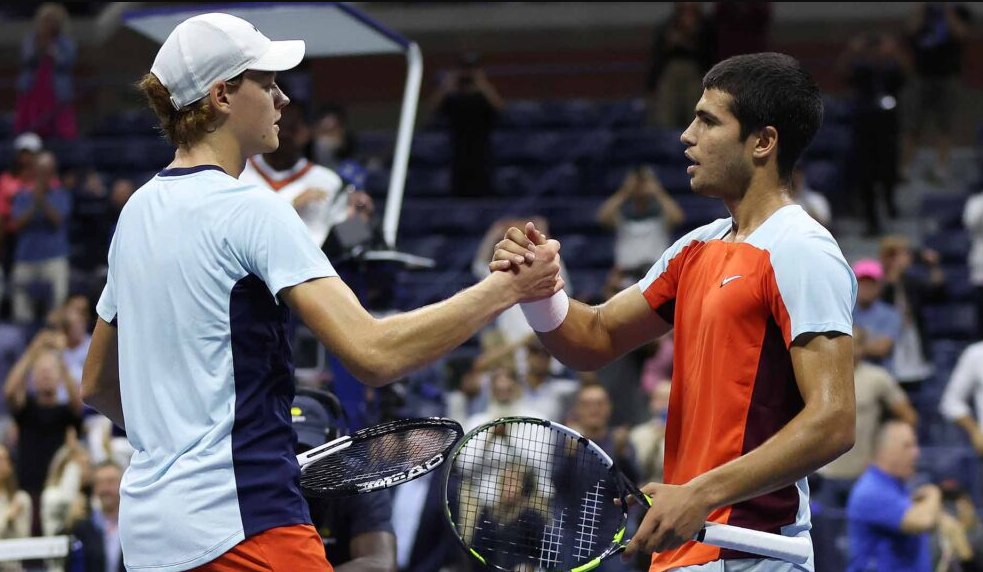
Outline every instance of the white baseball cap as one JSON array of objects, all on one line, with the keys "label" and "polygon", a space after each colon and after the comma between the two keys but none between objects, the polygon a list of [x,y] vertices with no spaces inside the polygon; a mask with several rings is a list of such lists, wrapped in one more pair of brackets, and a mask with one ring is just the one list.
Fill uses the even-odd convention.
[{"label": "white baseball cap", "polygon": [[26,132],[21,134],[14,139],[13,145],[15,152],[28,151],[34,153],[40,153],[43,149],[42,139],[37,134],[30,132]]},{"label": "white baseball cap", "polygon": [[299,64],[305,54],[305,42],[301,40],[272,41],[246,20],[225,13],[209,13],[187,19],[174,29],[160,48],[150,71],[170,91],[172,104],[178,110],[205,97],[215,82],[232,79],[247,70],[266,71],[285,71]]}]

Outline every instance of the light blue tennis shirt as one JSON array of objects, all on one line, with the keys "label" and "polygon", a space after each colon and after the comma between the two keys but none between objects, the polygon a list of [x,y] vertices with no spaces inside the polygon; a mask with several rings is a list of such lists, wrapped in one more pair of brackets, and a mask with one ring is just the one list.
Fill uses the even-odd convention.
[{"label": "light blue tennis shirt", "polygon": [[136,450],[122,480],[119,532],[127,570],[183,571],[209,562],[246,538],[273,527],[311,522],[307,507],[299,488],[299,470],[294,454],[295,439],[289,410],[294,394],[290,346],[284,330],[289,310],[275,298],[280,290],[315,278],[338,276],[326,257],[310,240],[307,229],[290,205],[267,190],[243,184],[214,165],[164,170],[137,191],[123,209],[109,253],[109,276],[96,310],[101,318],[118,329],[120,386],[127,436]]}]

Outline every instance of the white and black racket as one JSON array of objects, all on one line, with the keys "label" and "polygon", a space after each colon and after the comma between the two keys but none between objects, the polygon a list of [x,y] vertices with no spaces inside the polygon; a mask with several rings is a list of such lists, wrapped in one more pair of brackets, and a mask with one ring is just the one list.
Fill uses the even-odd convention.
[{"label": "white and black racket", "polygon": [[456,442],[462,437],[464,431],[456,421],[442,418],[422,418],[397,420],[361,429],[350,435],[339,438],[298,455],[297,460],[301,468],[300,484],[305,494],[325,498],[347,496],[375,491],[404,483],[431,472],[441,466]]},{"label": "white and black racket", "polygon": [[[507,417],[482,425],[467,433],[451,454],[444,476],[446,511],[451,527],[467,551],[484,565],[503,571],[584,572],[596,568],[604,560],[624,550],[630,539],[626,537],[629,496],[650,507],[650,501],[636,486],[628,481],[602,448],[567,426],[537,418]],[[803,564],[811,557],[812,549],[809,539],[788,537],[727,525],[707,523],[694,540],[722,547]]]}]

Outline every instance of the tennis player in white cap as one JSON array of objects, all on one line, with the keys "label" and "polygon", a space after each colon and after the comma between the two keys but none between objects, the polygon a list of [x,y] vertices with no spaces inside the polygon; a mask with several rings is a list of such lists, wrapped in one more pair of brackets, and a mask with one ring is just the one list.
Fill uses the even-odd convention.
[{"label": "tennis player in white cap", "polygon": [[125,430],[136,452],[122,481],[119,534],[128,571],[287,571],[331,570],[300,490],[289,407],[294,394],[290,345],[283,329],[290,310],[296,311],[317,336],[358,378],[373,386],[386,384],[461,344],[513,303],[549,296],[562,287],[554,242],[530,255],[534,263],[516,273],[497,272],[446,301],[405,314],[376,319],[366,312],[313,241],[294,209],[268,190],[243,184],[237,179],[248,157],[277,149],[279,112],[290,101],[276,84],[276,72],[294,67],[304,58],[304,41],[271,41],[247,21],[225,14],[206,14],[183,21],[168,37],[140,85],[165,134],[177,148],[173,162],[135,193],[122,212],[110,250],[108,281],[97,306],[99,317],[83,374],[83,397]]}]

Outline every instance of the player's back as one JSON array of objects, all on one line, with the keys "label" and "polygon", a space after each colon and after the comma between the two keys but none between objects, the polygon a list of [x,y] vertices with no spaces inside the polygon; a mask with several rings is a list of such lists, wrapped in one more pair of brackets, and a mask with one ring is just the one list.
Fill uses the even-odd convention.
[{"label": "player's back", "polygon": [[278,278],[268,272],[275,254],[266,240],[279,227],[301,228],[296,234],[307,241],[296,213],[266,190],[245,186],[216,167],[164,170],[136,192],[123,211],[112,243],[107,289],[99,303],[99,316],[118,325],[120,385],[127,435],[136,450],[123,480],[120,532],[131,551],[125,556],[128,569],[184,570],[210,560],[252,534],[277,526],[310,521],[299,490],[289,407],[293,394],[289,346],[284,331],[286,309],[273,298]]}]

